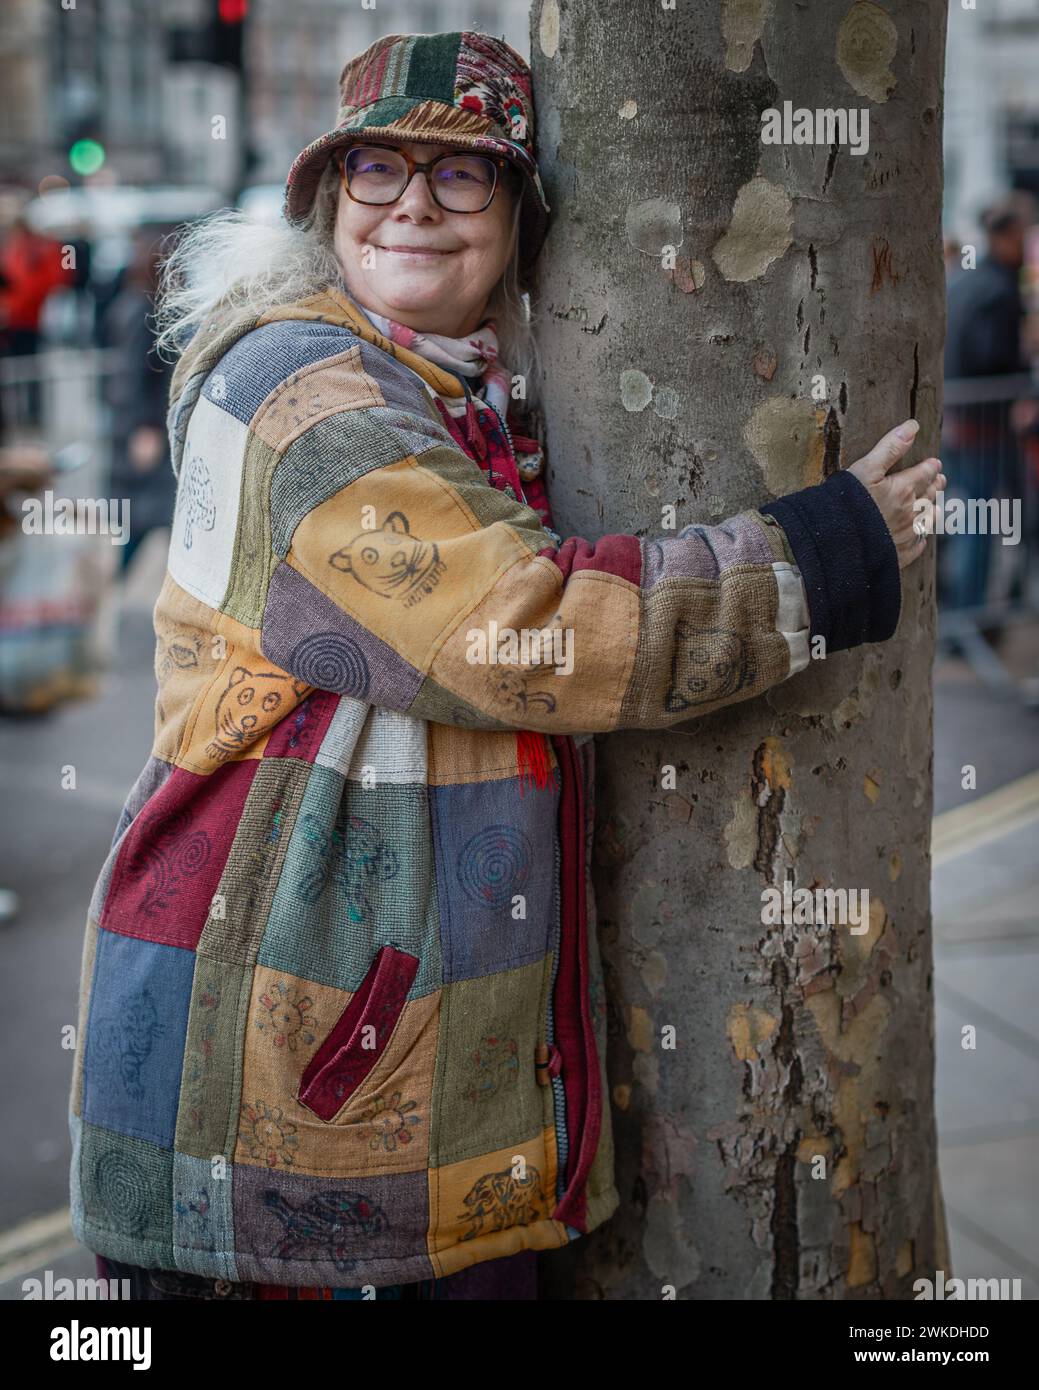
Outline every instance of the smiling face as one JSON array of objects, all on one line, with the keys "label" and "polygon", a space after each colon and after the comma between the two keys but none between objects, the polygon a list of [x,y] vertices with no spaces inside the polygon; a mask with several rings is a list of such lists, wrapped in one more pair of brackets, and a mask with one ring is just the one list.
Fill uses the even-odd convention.
[{"label": "smiling face", "polygon": [[[508,183],[500,176],[490,205],[479,213],[448,212],[436,203],[424,177],[416,172],[396,203],[376,207],[355,202],[340,184],[334,246],[349,293],[368,310],[404,323],[417,331],[459,337],[474,331],[482,320],[489,295],[507,267],[514,202]],[[413,142],[392,142],[421,163],[461,147]]]}]

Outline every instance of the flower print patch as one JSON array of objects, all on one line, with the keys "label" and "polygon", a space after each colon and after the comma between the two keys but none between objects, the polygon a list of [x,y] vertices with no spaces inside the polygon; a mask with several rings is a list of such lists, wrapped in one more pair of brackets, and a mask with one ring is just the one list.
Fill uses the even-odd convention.
[{"label": "flower print patch", "polygon": [[414,1099],[402,1100],[402,1091],[398,1090],[388,1097],[378,1096],[370,1107],[361,1117],[361,1122],[371,1128],[370,1148],[388,1153],[394,1153],[412,1143],[414,1138],[414,1128],[422,1123],[422,1116],[410,1113],[418,1108]]},{"label": "flower print patch", "polygon": [[291,985],[279,979],[260,995],[258,1008],[254,1021],[256,1028],[267,1035],[274,1047],[294,1052],[300,1045],[311,1046],[316,1040],[317,1018],[309,1012],[313,1006],[313,999],[297,984]]},{"label": "flower print patch", "polygon": [[517,142],[525,142],[530,122],[528,104],[531,98],[529,81],[523,73],[511,71],[508,80],[501,80],[495,73],[495,65],[502,60],[502,42],[492,36],[472,31],[463,34],[458,55],[454,96],[455,104],[467,111],[486,116]]},{"label": "flower print patch", "polygon": [[295,1161],[295,1151],[299,1144],[297,1126],[287,1119],[281,1106],[267,1104],[262,1098],[242,1105],[238,1142],[242,1152],[254,1161],[261,1161],[269,1168],[292,1166]]},{"label": "flower print patch", "polygon": [[491,1025],[484,1033],[470,1059],[470,1070],[466,1094],[468,1099],[475,1103],[489,1099],[507,1088],[515,1086],[520,1071],[519,1048],[515,1039],[508,1034],[508,1029],[500,1025]]}]

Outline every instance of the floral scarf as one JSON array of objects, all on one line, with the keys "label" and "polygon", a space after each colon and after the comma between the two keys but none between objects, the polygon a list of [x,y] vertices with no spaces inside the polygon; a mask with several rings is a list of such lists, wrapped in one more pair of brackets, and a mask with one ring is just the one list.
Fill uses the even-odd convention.
[{"label": "floral scarf", "polygon": [[457,375],[481,379],[487,402],[495,407],[504,420],[507,414],[512,376],[498,362],[498,340],[495,319],[488,318],[468,337],[454,338],[438,334],[418,332],[408,326],[373,312],[362,305],[358,305],[376,328],[392,341],[446,368]]},{"label": "floral scarf", "polygon": [[[547,496],[541,475],[544,463],[543,449],[534,438],[512,434],[513,450],[501,428],[508,415],[512,375],[499,361],[498,337],[494,318],[486,318],[472,334],[459,338],[418,331],[371,310],[354,300],[371,323],[387,338],[462,377],[480,379],[479,394],[473,399],[468,396],[457,420],[438,397],[437,404],[450,432],[462,448],[479,462],[492,485],[532,507],[558,548],[563,539],[552,528]],[[542,789],[548,784],[550,772],[547,737],[537,731],[517,731],[517,759],[521,796],[526,778]],[[477,408],[484,405],[494,407],[490,411]],[[463,436],[460,419],[466,428]]]},{"label": "floral scarf", "polygon": [[[464,338],[422,333],[379,314],[358,303],[358,307],[384,336],[463,377],[479,380],[474,392],[475,406],[469,398],[448,410],[439,398],[437,403],[452,434],[468,453],[476,456],[492,484],[533,509],[557,548],[563,539],[554,528],[543,477],[545,459],[543,448],[536,439],[511,431],[512,451],[502,433],[502,423],[508,424],[512,374],[500,361],[495,319],[487,318],[474,333]],[[483,408],[486,404],[492,406],[498,420]]]}]

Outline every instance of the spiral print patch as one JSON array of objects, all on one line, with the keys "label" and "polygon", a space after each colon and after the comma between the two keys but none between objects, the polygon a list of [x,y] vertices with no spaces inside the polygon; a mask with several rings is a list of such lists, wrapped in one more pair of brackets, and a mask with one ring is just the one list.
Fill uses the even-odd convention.
[{"label": "spiral print patch", "polygon": [[142,824],[142,834],[128,860],[127,869],[130,875],[149,879],[139,910],[152,918],[165,911],[180,892],[183,881],[196,875],[208,862],[212,853],[211,839],[206,831],[191,829],[191,816],[184,810],[171,814],[161,811],[155,813]]},{"label": "spiral print patch", "polygon": [[508,905],[513,895],[521,891],[527,880],[533,861],[533,849],[530,841],[524,833],[511,826],[497,825],[481,830],[466,843],[459,855],[457,869],[459,882],[468,896],[479,905],[499,908]]},{"label": "spiral print patch", "polygon": [[308,684],[322,690],[362,698],[367,696],[370,680],[368,663],[358,643],[333,632],[316,633],[304,639],[295,647],[287,664],[296,675]]},{"label": "spiral print patch", "polygon": [[147,1223],[149,1207],[148,1179],[142,1168],[126,1155],[115,1150],[108,1150],[98,1156],[94,1166],[94,1181],[99,1204],[109,1220],[125,1234],[136,1235],[143,1233]]},{"label": "spiral print patch", "polygon": [[208,860],[210,851],[210,843],[208,835],[202,831],[196,831],[177,846],[175,858],[175,870],[184,877],[197,873]]}]

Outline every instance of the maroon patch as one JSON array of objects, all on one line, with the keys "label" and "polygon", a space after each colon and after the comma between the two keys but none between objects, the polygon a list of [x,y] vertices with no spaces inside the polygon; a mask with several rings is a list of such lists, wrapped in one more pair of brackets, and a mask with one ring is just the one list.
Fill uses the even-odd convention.
[{"label": "maroon patch", "polygon": [[599,1144],[603,1102],[598,1052],[590,1010],[585,851],[585,817],[583,772],[573,740],[566,736],[551,736],[562,776],[559,813],[559,841],[561,850],[559,963],[553,1001],[555,1044],[562,1058],[561,1071],[566,1101],[568,1144],[564,1194],[551,1217],[584,1232],[587,1221],[586,1182]]},{"label": "maroon patch", "polygon": [[558,567],[565,578],[580,570],[589,570],[613,574],[637,585],[641,583],[642,561],[641,544],[637,537],[612,533],[591,544],[582,537],[572,537],[565,539],[557,551],[549,556]]},{"label": "maroon patch", "polygon": [[177,767],[144,806],[126,832],[115,866],[100,924],[104,929],[149,941],[194,950],[203,931],[259,761],[254,759],[228,762],[207,777]]},{"label": "maroon patch", "polygon": [[313,764],[339,703],[340,695],[316,689],[293,710],[281,719],[271,732],[264,753],[264,757],[297,758]]}]

